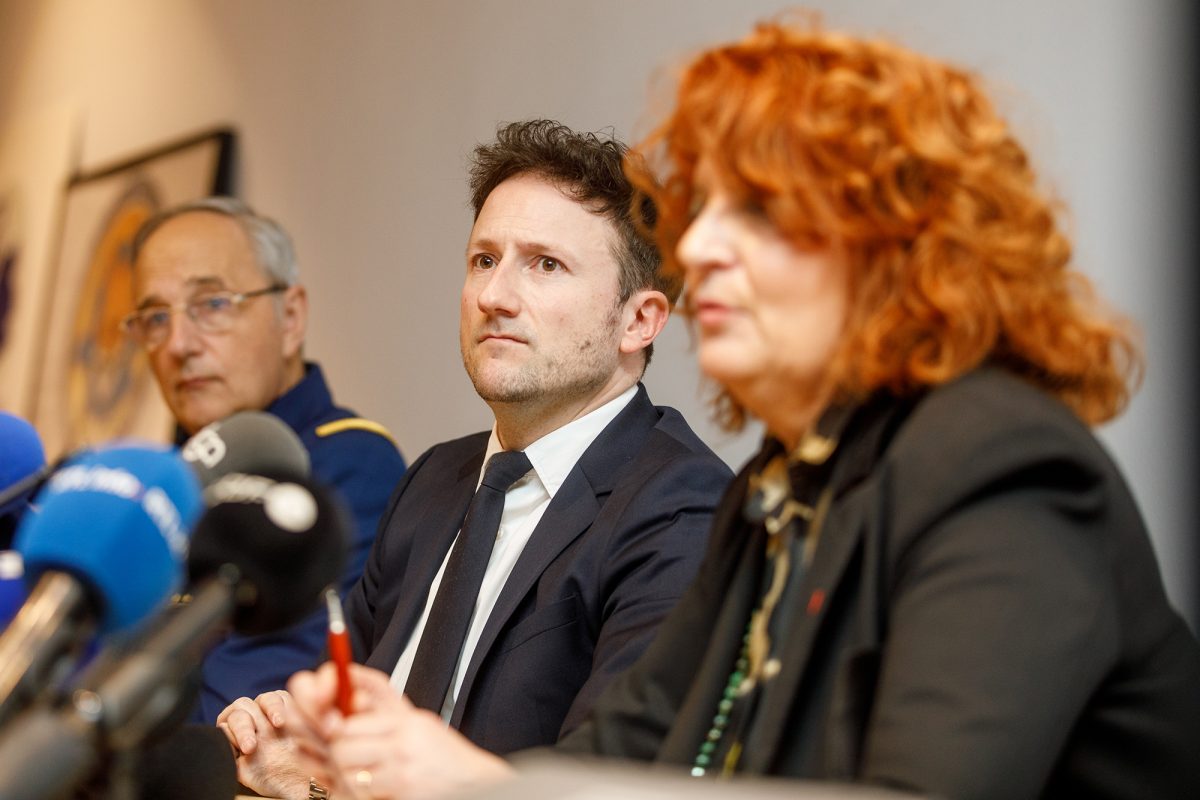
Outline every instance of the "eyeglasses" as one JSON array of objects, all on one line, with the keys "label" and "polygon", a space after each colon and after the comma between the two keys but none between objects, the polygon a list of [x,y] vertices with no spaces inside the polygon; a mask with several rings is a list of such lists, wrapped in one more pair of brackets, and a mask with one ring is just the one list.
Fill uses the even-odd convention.
[{"label": "eyeglasses", "polygon": [[205,333],[222,333],[230,329],[241,306],[255,297],[287,291],[287,286],[273,285],[262,289],[246,292],[219,291],[198,295],[183,303],[171,306],[165,305],[147,307],[131,313],[121,321],[120,326],[125,333],[149,351],[162,345],[168,339],[171,317],[176,312],[183,311],[199,330]]}]

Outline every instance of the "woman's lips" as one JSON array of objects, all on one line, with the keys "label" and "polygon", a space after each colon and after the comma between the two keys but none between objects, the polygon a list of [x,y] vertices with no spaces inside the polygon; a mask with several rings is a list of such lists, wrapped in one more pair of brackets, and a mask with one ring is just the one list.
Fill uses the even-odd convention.
[{"label": "woman's lips", "polygon": [[698,325],[705,329],[712,329],[722,327],[734,312],[733,307],[714,301],[699,301],[694,304],[694,317]]}]

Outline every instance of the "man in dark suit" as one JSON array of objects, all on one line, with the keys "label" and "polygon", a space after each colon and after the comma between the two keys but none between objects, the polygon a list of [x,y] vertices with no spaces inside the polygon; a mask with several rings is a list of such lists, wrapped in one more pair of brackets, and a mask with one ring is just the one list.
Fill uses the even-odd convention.
[{"label": "man in dark suit", "polygon": [[[476,390],[495,413],[493,430],[433,447],[414,463],[392,497],[363,578],[348,597],[347,618],[356,656],[382,671],[397,698],[403,690],[433,723],[448,723],[476,744],[498,753],[552,743],[581,721],[602,689],[639,656],[697,568],[714,507],[730,473],[674,410],[653,406],[639,382],[680,287],[659,274],[657,253],[630,218],[632,189],[622,171],[623,145],[541,120],[504,126],[495,143],[477,148],[470,178],[476,219],[467,248],[459,332],[464,364]],[[287,693],[273,693],[230,705],[220,719],[239,754],[239,776],[256,790],[285,797],[322,796],[293,754],[297,738],[312,734]],[[458,572],[476,507],[496,455],[524,453],[525,460],[498,489],[504,501],[474,584]],[[461,631],[450,632],[448,606],[465,593],[468,609]],[[382,763],[360,777],[383,790],[388,765]],[[443,646],[451,650],[448,660],[432,654]]]}]

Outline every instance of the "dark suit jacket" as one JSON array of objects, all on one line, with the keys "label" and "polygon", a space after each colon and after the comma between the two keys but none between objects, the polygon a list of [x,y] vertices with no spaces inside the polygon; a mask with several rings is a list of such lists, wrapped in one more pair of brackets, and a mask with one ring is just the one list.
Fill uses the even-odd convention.
[{"label": "dark suit jacket", "polygon": [[[820,482],[834,488],[834,499],[811,564],[801,581],[782,644],[782,671],[767,683],[745,738],[741,768],[752,773],[881,783],[953,798],[1109,797],[1200,798],[1200,647],[1167,603],[1153,552],[1126,484],[1089,431],[1064,407],[1028,384],[997,369],[983,369],[914,402],[868,405],[850,424]],[[720,511],[700,574],[644,657],[597,702],[592,716],[560,744],[561,749],[691,765],[737,656],[748,615],[758,602],[764,533],[740,518],[748,476],[779,448],[770,445],[734,483]]]},{"label": "dark suit jacket", "polygon": [[[504,586],[468,666],[451,722],[475,743],[498,753],[555,742],[561,733],[579,723],[603,687],[638,657],[697,570],[715,506],[732,473],[694,434],[676,410],[652,406],[643,387],[635,397],[587,449],[549,505]],[[432,447],[411,466],[393,495],[362,579],[348,597],[346,610],[356,656],[384,671],[392,671],[418,620],[432,582],[462,522],[480,473],[489,434],[482,433]]]}]

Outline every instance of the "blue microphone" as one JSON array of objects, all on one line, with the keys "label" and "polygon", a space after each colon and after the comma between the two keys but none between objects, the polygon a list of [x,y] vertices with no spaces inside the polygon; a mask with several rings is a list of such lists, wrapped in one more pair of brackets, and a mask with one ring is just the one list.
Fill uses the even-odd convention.
[{"label": "blue microphone", "polygon": [[194,473],[170,447],[124,445],[82,454],[56,471],[36,499],[40,512],[26,517],[17,530],[16,547],[23,558],[30,595],[0,639],[0,725],[28,703],[74,661],[71,657],[94,630],[107,634],[132,628],[160,608],[181,584],[191,528],[204,505]]},{"label": "blue microphone", "polygon": [[32,425],[20,417],[0,411],[0,550],[7,548],[16,525],[25,509],[28,499],[48,473],[43,446],[39,437]]},{"label": "blue microphone", "polygon": [[[6,800],[32,800],[68,796],[90,778],[95,789],[96,768],[117,763],[108,757],[123,751],[122,772],[109,771],[111,796],[177,797],[186,783],[185,796],[230,797],[232,762],[229,746],[219,737],[211,755],[195,748],[207,742],[194,736],[165,742],[164,750],[131,768],[129,758],[152,731],[161,731],[178,699],[182,679],[220,632],[230,625],[241,633],[258,634],[283,629],[304,618],[319,604],[325,588],[341,573],[347,533],[345,514],[334,497],[312,481],[288,475],[281,479],[229,472],[204,490],[210,506],[195,526],[187,560],[193,580],[192,602],[180,607],[108,667],[85,677],[73,692],[71,702],[57,709],[43,704],[33,708],[0,733],[0,796]],[[182,768],[201,771],[169,786],[161,771],[176,772]],[[142,781],[141,793],[128,783],[136,776]]]},{"label": "blue microphone", "polygon": [[0,630],[2,630],[15,615],[22,605],[25,599],[24,575],[23,562],[19,553],[11,550],[2,550],[0,554]]}]

